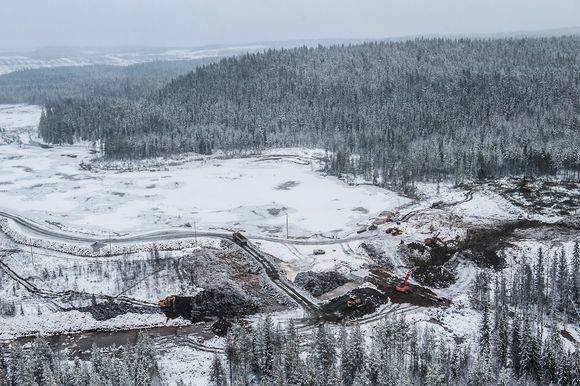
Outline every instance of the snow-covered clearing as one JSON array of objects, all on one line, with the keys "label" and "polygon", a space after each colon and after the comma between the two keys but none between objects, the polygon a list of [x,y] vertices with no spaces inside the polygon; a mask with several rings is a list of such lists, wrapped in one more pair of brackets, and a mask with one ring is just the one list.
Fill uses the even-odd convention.
[{"label": "snow-covered clearing", "polygon": [[[0,147],[0,207],[6,211],[37,219],[60,223],[69,228],[99,229],[116,232],[132,232],[195,224],[199,230],[222,229],[243,229],[253,234],[286,235],[286,214],[288,214],[289,232],[291,236],[309,236],[313,234],[342,234],[364,224],[383,210],[392,209],[408,201],[394,193],[373,186],[349,186],[336,178],[321,175],[317,170],[320,166],[311,156],[317,152],[302,150],[301,155],[310,162],[299,162],[293,157],[254,157],[238,159],[222,159],[203,157],[161,170],[120,172],[116,171],[88,171],[80,168],[81,161],[87,163],[94,155],[89,146],[80,145],[56,147],[47,149],[29,145],[20,147],[13,144]],[[16,110],[20,110],[24,116],[20,121],[29,127],[32,123],[30,108],[23,106],[0,110],[0,122],[18,122]]]}]

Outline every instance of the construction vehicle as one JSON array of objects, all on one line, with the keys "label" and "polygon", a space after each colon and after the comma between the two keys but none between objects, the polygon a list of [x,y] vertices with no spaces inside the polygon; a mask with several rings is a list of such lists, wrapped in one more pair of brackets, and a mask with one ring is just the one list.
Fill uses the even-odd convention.
[{"label": "construction vehicle", "polygon": [[171,295],[160,301],[158,303],[159,308],[163,311],[167,318],[174,319],[180,317],[187,319],[191,319],[192,307],[192,297],[185,297],[181,296]]},{"label": "construction vehicle", "polygon": [[400,228],[396,227],[390,227],[385,230],[385,233],[389,234],[393,236],[398,236],[402,234],[403,232]]},{"label": "construction vehicle", "polygon": [[439,233],[434,236],[430,238],[428,238],[424,240],[424,244],[432,248],[438,247],[447,248],[451,246],[449,245],[454,245],[459,242],[460,236],[458,235],[455,239],[445,240],[444,240],[439,237],[438,238]]},{"label": "construction vehicle", "polygon": [[411,289],[408,282],[415,270],[415,268],[414,268],[410,270],[409,270],[404,279],[400,284],[395,287],[395,291],[402,293],[407,293],[411,292]]},{"label": "construction vehicle", "polygon": [[246,246],[248,244],[248,240],[244,235],[239,232],[234,232],[232,236],[234,242],[242,247]]},{"label": "construction vehicle", "polygon": [[435,247],[439,246],[442,247],[447,247],[448,243],[448,242],[438,237],[439,233],[438,232],[435,236],[425,239],[424,242],[426,246]]},{"label": "construction vehicle", "polygon": [[347,306],[350,308],[357,308],[363,305],[364,303],[363,299],[359,296],[354,294],[352,294],[347,301]]}]

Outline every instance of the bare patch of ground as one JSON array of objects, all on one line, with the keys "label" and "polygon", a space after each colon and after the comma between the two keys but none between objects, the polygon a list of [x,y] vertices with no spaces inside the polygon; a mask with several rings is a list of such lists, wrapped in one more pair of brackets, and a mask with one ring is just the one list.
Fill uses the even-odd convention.
[{"label": "bare patch of ground", "polygon": [[410,284],[411,292],[409,293],[402,293],[395,290],[395,287],[403,280],[383,269],[372,269],[369,275],[369,282],[373,284],[387,296],[393,303],[407,303],[423,307],[429,307],[446,306],[450,304],[449,299],[440,298],[433,292],[427,288],[421,286]]},{"label": "bare patch of ground", "polygon": [[288,209],[284,207],[280,207],[282,208],[271,208],[267,209],[268,213],[273,216],[277,216],[282,212],[284,212]]},{"label": "bare patch of ground", "polygon": [[290,190],[295,187],[299,185],[301,183],[298,181],[287,181],[285,182],[280,184],[276,186],[275,190],[286,190],[286,191]]}]

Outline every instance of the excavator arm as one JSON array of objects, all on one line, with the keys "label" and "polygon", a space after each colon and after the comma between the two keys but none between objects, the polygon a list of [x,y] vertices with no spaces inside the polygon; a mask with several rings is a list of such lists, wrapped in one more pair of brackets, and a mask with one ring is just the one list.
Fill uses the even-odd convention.
[{"label": "excavator arm", "polygon": [[414,269],[409,270],[406,275],[404,279],[400,284],[395,287],[395,290],[402,293],[407,293],[411,292],[410,286],[409,286],[408,282],[409,280],[412,276],[416,268],[412,268]]}]

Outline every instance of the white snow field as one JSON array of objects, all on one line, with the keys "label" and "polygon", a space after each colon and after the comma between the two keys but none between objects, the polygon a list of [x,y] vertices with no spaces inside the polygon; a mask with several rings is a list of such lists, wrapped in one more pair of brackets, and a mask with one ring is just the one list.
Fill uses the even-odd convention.
[{"label": "white snow field", "polygon": [[[179,165],[166,167],[162,170],[118,171],[89,171],[81,169],[79,165],[95,156],[89,145],[62,146],[46,149],[31,145],[21,146],[11,144],[0,147],[0,208],[26,217],[60,223],[67,228],[80,228],[132,233],[140,231],[195,224],[199,230],[220,229],[243,229],[255,234],[286,236],[286,213],[288,218],[290,236],[299,237],[322,233],[329,236],[349,232],[361,224],[366,224],[381,211],[392,209],[409,201],[392,192],[372,186],[350,186],[334,177],[323,176],[317,171],[319,164],[312,156],[316,151],[294,150],[305,158],[287,157],[254,157],[238,159],[221,159],[201,156]],[[31,127],[39,111],[26,106],[0,107],[0,127],[4,121],[13,126]]]}]

